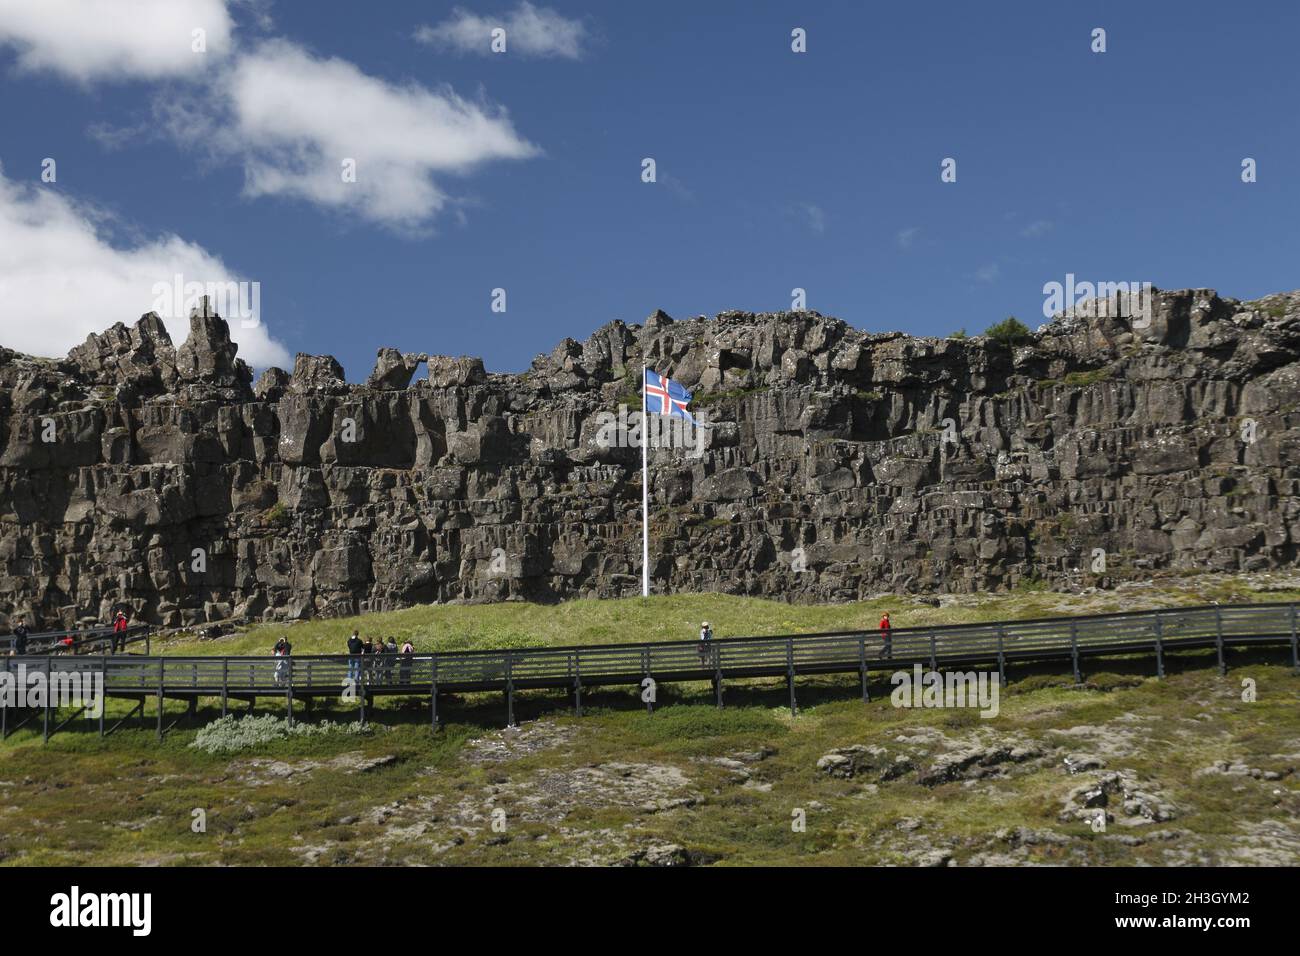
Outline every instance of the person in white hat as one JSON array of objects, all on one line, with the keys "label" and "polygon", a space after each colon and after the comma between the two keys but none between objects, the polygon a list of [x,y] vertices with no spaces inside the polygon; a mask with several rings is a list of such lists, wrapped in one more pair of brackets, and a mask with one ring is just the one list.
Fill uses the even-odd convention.
[{"label": "person in white hat", "polygon": [[709,654],[709,647],[708,642],[712,639],[713,635],[710,624],[706,621],[701,624],[699,639],[700,641],[700,655],[702,664],[706,666]]}]

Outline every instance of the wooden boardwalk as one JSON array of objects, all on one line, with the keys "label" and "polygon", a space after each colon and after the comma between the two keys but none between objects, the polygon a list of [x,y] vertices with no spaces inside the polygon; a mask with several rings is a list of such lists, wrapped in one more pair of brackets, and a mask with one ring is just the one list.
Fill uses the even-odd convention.
[{"label": "wooden boardwalk", "polygon": [[[933,670],[961,667],[996,668],[1004,681],[1008,663],[1066,661],[1079,682],[1083,659],[1119,655],[1153,655],[1156,676],[1163,676],[1166,652],[1213,647],[1221,672],[1225,669],[1224,649],[1229,646],[1288,646],[1293,667],[1300,668],[1297,628],[1300,604],[1273,603],[1187,608],[1033,620],[894,629],[886,640],[878,630],[715,640],[479,651],[401,656],[200,657],[61,654],[5,658],[0,674],[41,673],[66,684],[73,677],[102,681],[105,697],[134,701],[142,720],[150,700],[157,705],[157,734],[163,735],[164,700],[186,701],[193,714],[200,699],[219,699],[223,716],[233,702],[250,704],[266,697],[282,701],[290,720],[296,703],[331,697],[356,705],[364,722],[368,705],[378,696],[417,696],[428,699],[431,726],[436,728],[439,693],[502,692],[508,724],[513,724],[515,691],[536,688],[561,689],[574,695],[574,706],[581,714],[583,690],[602,686],[711,681],[720,707],[726,680],[784,676],[792,710],[796,708],[796,678],[801,675],[857,673],[865,701],[871,673],[910,669],[916,663]],[[39,715],[0,707],[4,738]],[[48,701],[42,714],[45,739],[80,715],[79,710],[57,724],[58,707]],[[128,718],[108,728],[102,713],[98,718],[100,734],[109,733]],[[133,643],[148,641],[148,633],[132,632]]]}]

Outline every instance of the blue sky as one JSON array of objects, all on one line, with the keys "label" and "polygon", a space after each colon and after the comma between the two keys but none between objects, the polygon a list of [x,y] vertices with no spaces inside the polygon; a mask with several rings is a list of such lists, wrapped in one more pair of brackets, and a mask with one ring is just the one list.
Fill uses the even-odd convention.
[{"label": "blue sky", "polygon": [[[1149,281],[1163,288],[1209,286],[1242,299],[1297,287],[1300,81],[1294,68],[1300,5],[1275,2],[754,3],[604,3],[394,0],[365,4],[271,0],[168,0],[209,25],[206,60],[176,53],[176,23],[149,32],[158,0],[120,0],[111,21],[131,21],[81,35],[70,26],[106,16],[97,0],[49,0],[38,23],[19,0],[0,0],[0,344],[59,354],[90,331],[150,310],[151,278],[215,270],[260,284],[262,328],[235,331],[255,364],[301,351],[336,355],[354,382],[368,375],[377,347],[484,357],[490,371],[518,371],[565,336],[581,339],[612,318],[637,323],[658,307],[675,316],[789,308],[792,287],[807,289],[807,306],[868,330],[936,334],[981,330],[1010,313],[1039,325],[1046,281]],[[339,152],[358,156],[359,190],[336,185]],[[477,38],[494,23],[507,24],[505,54],[483,53]],[[940,182],[940,162],[957,159],[957,182]],[[1240,181],[1244,157],[1258,161],[1258,182]],[[57,159],[57,182],[41,183],[42,159]],[[807,30],[807,53],[792,53],[790,31]],[[655,158],[658,182],[641,182],[642,158]],[[1091,52],[1093,28],[1106,29],[1106,53]],[[506,312],[491,311],[494,288],[506,289]]]}]

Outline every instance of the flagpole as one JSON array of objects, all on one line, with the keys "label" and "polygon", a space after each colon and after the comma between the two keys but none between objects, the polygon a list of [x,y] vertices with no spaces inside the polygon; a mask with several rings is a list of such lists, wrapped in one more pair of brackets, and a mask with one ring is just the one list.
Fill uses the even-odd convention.
[{"label": "flagpole", "polygon": [[642,508],[643,542],[642,556],[643,560],[643,597],[649,597],[649,554],[648,531],[648,445],[646,389],[647,368],[643,364],[642,383],[642,428],[641,432],[642,456],[642,479],[643,497]]}]

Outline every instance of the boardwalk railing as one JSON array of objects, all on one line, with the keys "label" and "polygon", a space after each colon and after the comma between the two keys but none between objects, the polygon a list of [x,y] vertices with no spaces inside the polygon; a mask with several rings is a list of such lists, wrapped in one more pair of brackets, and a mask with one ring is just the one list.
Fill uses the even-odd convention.
[{"label": "boardwalk railing", "polygon": [[[111,626],[78,630],[56,631],[29,634],[27,640],[27,655],[35,655],[54,653],[69,653],[82,654],[111,651],[115,634]],[[143,642],[146,646],[145,653],[149,653],[149,645],[152,629],[149,625],[131,625],[119,639],[119,645],[129,645]],[[12,635],[0,636],[0,654],[8,654],[13,648],[15,639]],[[72,637],[72,645],[64,645],[60,642]]]},{"label": "boardwalk railing", "polygon": [[[106,697],[135,700],[142,715],[146,700],[156,699],[161,735],[164,698],[188,701],[192,713],[199,698],[220,698],[224,715],[232,700],[251,703],[262,697],[281,697],[292,720],[295,701],[337,696],[357,704],[365,721],[367,703],[377,695],[420,695],[430,699],[430,720],[436,728],[438,693],[500,691],[506,696],[508,722],[514,724],[514,691],[529,688],[558,688],[573,692],[579,714],[584,687],[711,680],[720,706],[726,678],[786,677],[794,710],[796,675],[859,673],[864,701],[871,671],[906,669],[918,664],[934,669],[959,665],[995,666],[1004,681],[1008,662],[1070,661],[1076,681],[1080,681],[1082,658],[1153,653],[1157,676],[1164,676],[1164,654],[1177,649],[1214,648],[1221,673],[1226,668],[1224,648],[1245,645],[1289,645],[1292,665],[1300,670],[1300,604],[1279,603],[1185,608],[1035,620],[862,631],[694,641],[458,652],[406,657],[399,655],[262,657],[35,656],[5,658],[0,675],[17,671],[100,680]],[[11,733],[8,708],[3,708],[4,737]],[[56,702],[46,705],[47,736],[53,711]]]}]

